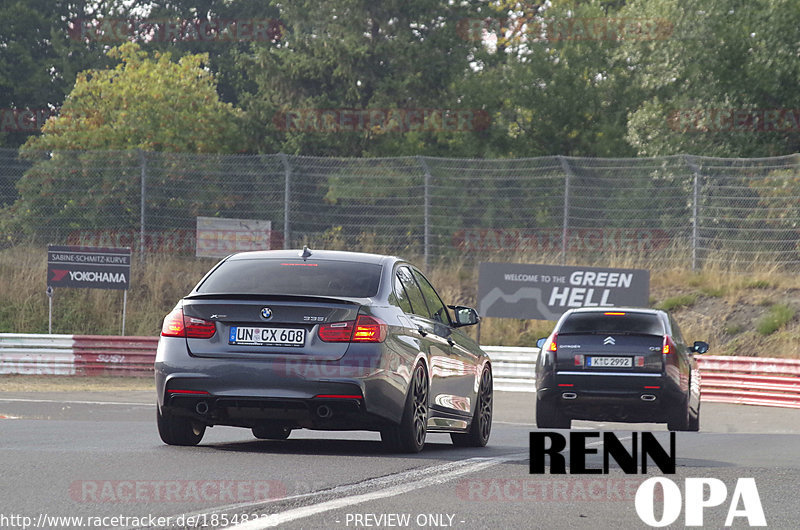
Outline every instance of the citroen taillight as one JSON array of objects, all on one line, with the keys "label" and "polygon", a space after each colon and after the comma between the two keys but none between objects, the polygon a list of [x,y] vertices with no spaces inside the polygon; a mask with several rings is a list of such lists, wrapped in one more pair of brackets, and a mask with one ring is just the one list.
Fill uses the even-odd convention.
[{"label": "citroen taillight", "polygon": [[674,343],[669,335],[664,335],[662,350],[662,354],[669,354],[675,352],[675,347]]}]

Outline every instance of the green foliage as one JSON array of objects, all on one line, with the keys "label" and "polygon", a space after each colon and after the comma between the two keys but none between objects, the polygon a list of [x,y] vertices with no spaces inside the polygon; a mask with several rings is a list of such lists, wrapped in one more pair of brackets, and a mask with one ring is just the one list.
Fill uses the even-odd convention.
[{"label": "green foliage", "polygon": [[656,306],[659,309],[667,311],[671,311],[679,308],[691,306],[695,304],[698,298],[697,293],[692,293],[688,294],[680,295],[666,299]]},{"label": "green foliage", "polygon": [[794,318],[796,313],[794,309],[785,304],[775,304],[770,308],[769,312],[765,315],[757,322],[756,329],[763,336],[769,335],[777,331],[783,327]]},{"label": "green foliage", "polygon": [[650,156],[683,153],[736,157],[776,155],[795,152],[800,148],[796,125],[788,131],[757,130],[765,124],[756,122],[755,127],[739,126],[726,118],[728,111],[754,109],[758,110],[797,109],[800,104],[800,94],[794,89],[800,73],[800,64],[797,60],[796,28],[800,23],[800,4],[794,0],[777,0],[770,2],[752,2],[748,0],[704,0],[693,2],[678,0],[633,0],[622,10],[626,16],[640,18],[662,18],[672,23],[673,31],[668,39],[642,43],[626,42],[620,50],[633,74],[633,82],[647,92],[646,100],[630,112],[627,139],[640,155]]},{"label": "green foliage", "polygon": [[[72,230],[129,228],[137,225],[140,214],[141,181],[140,176],[144,155],[132,149],[199,153],[235,150],[242,142],[238,124],[240,112],[218,98],[213,75],[204,68],[205,55],[185,55],[176,64],[168,54],[155,53],[153,57],[132,42],[109,50],[109,56],[121,61],[112,69],[83,71],[58,116],[48,120],[41,136],[31,137],[20,152],[34,163],[17,184],[19,199],[5,211],[2,227],[7,237],[36,234],[45,231],[62,239]],[[202,205],[214,212],[224,207],[228,196],[220,191],[225,174],[216,158],[206,157],[188,164],[180,156],[165,154],[150,162],[151,187],[164,190],[161,194],[149,194],[147,207],[158,210],[168,209],[173,217],[192,220]],[[203,188],[188,194],[181,184],[188,175],[206,175]],[[161,228],[151,223],[150,229]]]},{"label": "green foliage", "polygon": [[745,327],[739,324],[735,324],[733,325],[727,326],[724,328],[724,332],[729,335],[736,335],[743,332]]},{"label": "green foliage", "polygon": [[749,289],[767,289],[772,287],[774,285],[769,280],[761,279],[756,280],[749,280],[743,283],[743,287]]},{"label": "green foliage", "polygon": [[33,137],[26,142],[23,151],[136,149],[156,151],[191,152],[232,152],[242,144],[237,127],[238,112],[231,105],[219,101],[213,75],[202,67],[208,59],[206,55],[186,55],[175,64],[168,53],[156,53],[152,58],[135,43],[127,43],[108,51],[109,57],[121,61],[114,69],[85,71],[79,74],[74,87],[57,117],[48,120],[41,136]]},{"label": "green foliage", "polygon": [[[99,46],[82,44],[69,36],[69,21],[87,16],[89,11],[94,11],[95,15],[106,11],[114,2],[93,3],[90,7],[84,2],[71,2],[63,0],[4,0],[0,5],[0,20],[2,24],[0,35],[0,110],[29,109],[38,112],[43,116],[55,113],[72,86],[78,72],[87,68],[101,67],[109,61]],[[0,147],[18,147],[30,137],[30,131],[6,130],[0,126]]]},{"label": "green foliage", "polygon": [[722,286],[705,286],[700,289],[701,293],[708,297],[719,298],[724,296],[727,292],[726,288]]},{"label": "green foliage", "polygon": [[470,108],[458,100],[457,84],[469,71],[469,57],[479,45],[462,38],[457,31],[458,21],[475,14],[471,7],[433,0],[370,2],[352,0],[304,1],[281,3],[280,17],[286,31],[279,45],[255,45],[248,73],[258,86],[258,93],[244,104],[249,118],[247,129],[256,135],[259,150],[315,155],[352,156],[393,154],[437,154],[458,152],[462,139],[471,133],[437,130],[409,131],[384,131],[380,127],[358,126],[351,130],[321,130],[315,127],[292,127],[280,119],[285,113],[327,109],[457,109]]}]

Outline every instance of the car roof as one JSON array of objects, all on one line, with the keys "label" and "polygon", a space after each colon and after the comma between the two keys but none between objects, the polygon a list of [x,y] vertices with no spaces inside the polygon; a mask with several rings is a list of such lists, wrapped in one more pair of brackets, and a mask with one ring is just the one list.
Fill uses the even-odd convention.
[{"label": "car roof", "polygon": [[664,314],[666,313],[659,309],[635,307],[588,307],[574,308],[567,311],[570,313],[595,313],[616,312],[637,313],[657,315]]},{"label": "car roof", "polygon": [[[313,261],[348,261],[364,263],[382,264],[388,261],[404,261],[395,256],[345,251],[322,250],[308,249],[312,253],[307,259]],[[278,250],[242,252],[229,256],[226,260],[265,259],[297,259],[302,257],[303,249],[291,249],[289,250]]]}]

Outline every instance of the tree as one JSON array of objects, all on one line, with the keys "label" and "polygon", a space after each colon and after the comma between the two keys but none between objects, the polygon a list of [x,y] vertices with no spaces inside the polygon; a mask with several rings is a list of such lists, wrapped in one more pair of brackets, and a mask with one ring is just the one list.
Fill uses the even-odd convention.
[{"label": "tree", "polygon": [[[171,216],[149,224],[153,228],[191,227],[201,207],[214,211],[227,205],[231,199],[218,191],[224,186],[225,176],[219,157],[198,157],[188,162],[183,156],[149,155],[134,150],[198,153],[232,152],[242,144],[239,126],[240,112],[231,105],[219,101],[213,75],[203,67],[207,58],[202,55],[186,55],[176,62],[171,61],[168,53],[150,55],[133,42],[109,50],[109,57],[121,61],[114,69],[82,71],[58,116],[48,120],[41,136],[30,138],[20,152],[34,163],[18,183],[19,199],[6,210],[5,233],[34,235],[44,230],[58,234],[80,229],[126,229],[137,226],[140,215],[141,167],[146,163],[150,186],[159,192],[148,193],[147,209],[154,210],[168,208]],[[187,190],[184,183],[191,179],[198,179],[204,184],[197,189]]]},{"label": "tree", "polygon": [[168,53],[158,53],[152,58],[135,43],[127,43],[109,50],[108,56],[121,61],[114,69],[85,71],[79,74],[74,87],[57,116],[46,123],[42,136],[29,138],[22,151],[47,150],[130,149],[137,148],[153,151],[194,152],[230,152],[240,147],[242,139],[238,131],[239,110],[219,100],[213,75],[202,67],[208,59],[203,55],[186,55],[175,64]]},{"label": "tree", "polygon": [[[55,113],[74,83],[77,73],[88,68],[104,67],[109,63],[99,43],[83,43],[71,37],[70,26],[74,20],[87,16],[99,16],[99,13],[113,12],[115,2],[88,2],[84,0],[6,0],[0,4],[0,20],[4,21],[0,35],[0,107],[7,121],[0,128],[0,146],[17,147],[41,127],[41,118]],[[39,122],[27,119],[22,127],[12,127],[8,122],[15,110],[19,113],[30,109]]]},{"label": "tree", "polygon": [[[470,56],[479,45],[459,36],[459,22],[474,15],[477,2],[457,3],[434,0],[393,0],[378,2],[365,2],[356,0],[273,2],[279,9],[285,33],[276,44],[255,44],[249,73],[258,85],[258,92],[242,105],[248,111],[248,132],[258,138],[258,149],[263,152],[281,151],[300,154],[344,156],[453,153],[453,144],[471,132],[453,131],[436,124],[418,131],[411,127],[392,128],[388,111],[377,119],[348,128],[316,126],[317,110],[333,110],[334,122],[341,117],[340,111],[408,109],[465,109],[455,88],[469,70]],[[293,112],[302,117],[300,122],[286,120]]]},{"label": "tree", "polygon": [[540,5],[506,0],[497,3],[494,13],[487,17],[482,28],[485,49],[475,57],[478,67],[472,79],[467,80],[467,100],[471,106],[482,106],[490,111],[492,124],[486,156],[531,156],[554,155],[592,156],[625,156],[633,153],[624,140],[628,110],[637,99],[636,88],[629,81],[624,64],[615,54],[624,39],[639,38],[620,24],[618,8],[595,0],[583,2],[552,2]]},{"label": "tree", "polygon": [[625,16],[664,19],[672,23],[674,30],[667,40],[639,44],[627,43],[619,51],[628,62],[635,83],[647,92],[645,101],[634,109],[629,120],[627,139],[640,155],[657,155],[683,153],[717,156],[746,157],[788,154],[800,150],[799,123],[800,93],[795,89],[800,74],[800,63],[797,59],[797,28],[800,23],[800,4],[793,0],[777,0],[770,2],[752,2],[745,0],[703,0],[692,2],[680,0],[633,0],[624,9]]}]

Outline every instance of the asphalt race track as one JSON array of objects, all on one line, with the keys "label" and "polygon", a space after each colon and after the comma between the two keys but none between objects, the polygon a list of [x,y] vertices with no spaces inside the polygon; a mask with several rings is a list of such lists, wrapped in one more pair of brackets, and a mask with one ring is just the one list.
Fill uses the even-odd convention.
[{"label": "asphalt race track", "polygon": [[[131,391],[114,393],[0,393],[0,460],[4,489],[0,497],[0,528],[148,527],[153,528],[262,528],[273,525],[290,528],[647,528],[635,511],[634,495],[647,476],[624,474],[612,463],[609,475],[529,475],[529,432],[534,431],[532,394],[496,393],[494,426],[489,446],[484,449],[456,449],[445,435],[429,435],[426,447],[419,455],[394,455],[385,453],[375,432],[333,433],[296,430],[287,441],[264,441],[253,438],[248,430],[222,427],[209,428],[201,446],[185,448],[164,446],[157,434],[152,393]],[[683,490],[685,478],[717,478],[727,486],[727,498],[720,506],[705,508],[703,527],[723,528],[738,478],[754,477],[769,528],[797,528],[800,514],[796,491],[800,481],[800,410],[703,403],[701,433],[676,433],[677,472],[667,476]],[[573,422],[573,431],[613,430],[622,441],[631,439],[632,431],[651,430],[667,448],[669,435],[664,426]],[[602,468],[602,453],[587,456],[587,467]],[[746,517],[736,517],[733,528],[748,528]],[[684,527],[683,512],[671,527]],[[648,476],[662,475],[651,462]],[[660,517],[662,501],[655,501],[655,514]]]}]

